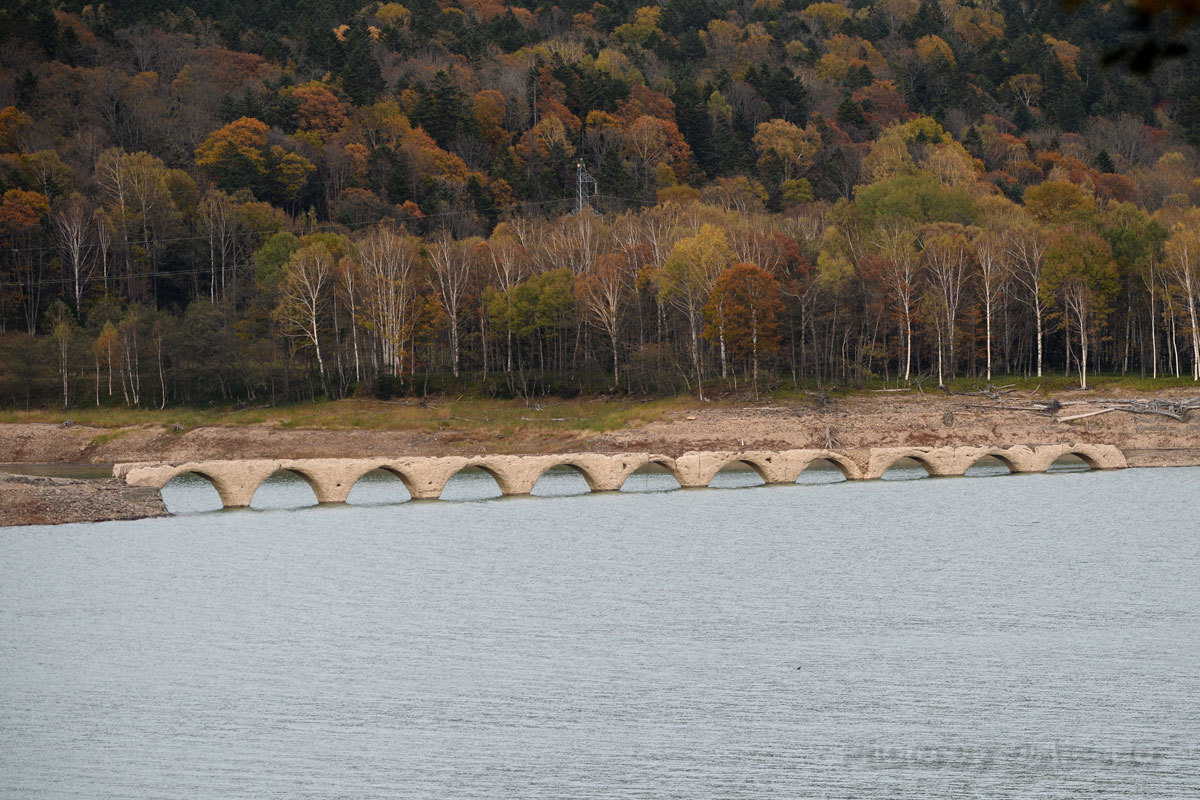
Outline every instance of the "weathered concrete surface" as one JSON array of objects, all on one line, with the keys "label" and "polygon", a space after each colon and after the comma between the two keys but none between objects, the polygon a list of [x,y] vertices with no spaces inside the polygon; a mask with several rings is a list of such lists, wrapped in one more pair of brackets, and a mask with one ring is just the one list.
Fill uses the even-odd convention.
[{"label": "weathered concrete surface", "polygon": [[20,475],[0,473],[0,526],[43,525],[137,519],[168,515],[167,510],[157,488],[134,486],[115,479],[78,479]]},{"label": "weathered concrete surface", "polygon": [[579,471],[593,491],[616,491],[636,470],[654,463],[669,471],[684,488],[708,486],[720,469],[738,462],[755,470],[768,484],[795,484],[802,472],[816,461],[827,461],[852,480],[880,478],[898,459],[913,458],[935,476],[961,475],[982,457],[994,456],[1015,472],[1043,472],[1061,455],[1075,454],[1096,469],[1125,468],[1125,458],[1115,446],[1092,444],[1067,444],[1037,446],[916,448],[877,448],[849,453],[810,449],[771,451],[691,451],[674,458],[649,453],[450,457],[197,461],[172,464],[144,462],[115,465],[114,476],[133,486],[161,488],[174,478],[188,473],[203,476],[213,484],[226,508],[249,506],[258,487],[275,472],[289,471],[307,480],[319,503],[344,503],[356,482],[369,472],[382,468],[400,478],[414,499],[439,498],[450,478],[463,469],[478,468],[490,473],[505,496],[530,494],[539,478],[550,468],[569,466]]},{"label": "weathered concrete surface", "polygon": [[1119,449],[1111,445],[1083,444],[1058,444],[1037,446],[929,448],[873,448],[864,478],[879,479],[895,462],[907,457],[921,463],[932,476],[948,476],[963,475],[974,463],[987,456],[992,456],[1006,465],[1011,471],[1021,473],[1044,472],[1059,458],[1065,455],[1076,455],[1095,469],[1119,469],[1127,466],[1124,456]]},{"label": "weathered concrete surface", "polygon": [[674,474],[682,487],[701,487],[709,485],[718,472],[730,465],[739,463],[752,469],[768,484],[794,484],[802,472],[816,461],[827,461],[837,467],[849,479],[860,479],[862,470],[850,455],[823,450],[798,449],[779,451],[709,451],[685,453],[675,459]]}]

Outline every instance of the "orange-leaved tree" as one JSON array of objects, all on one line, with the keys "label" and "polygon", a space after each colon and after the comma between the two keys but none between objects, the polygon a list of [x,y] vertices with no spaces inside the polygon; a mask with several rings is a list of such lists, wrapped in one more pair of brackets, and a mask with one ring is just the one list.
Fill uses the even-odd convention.
[{"label": "orange-leaved tree", "polygon": [[42,259],[35,257],[39,254],[34,246],[50,209],[49,198],[38,192],[10,188],[0,198],[0,273],[16,285],[25,316],[28,333],[34,334],[40,317]]},{"label": "orange-leaved tree", "polygon": [[704,331],[705,337],[711,341],[723,333],[725,345],[734,358],[750,359],[752,383],[756,394],[760,355],[771,353],[777,349],[780,341],[779,316],[783,308],[780,286],[774,277],[756,264],[741,262],[728,267],[718,277],[704,312],[708,322]]},{"label": "orange-leaved tree", "polygon": [[294,199],[316,167],[309,160],[278,145],[270,145],[268,139],[270,128],[263,122],[254,118],[242,117],[210,133],[195,151],[196,165],[212,173],[220,188],[230,191],[248,187],[258,199],[284,202]]}]

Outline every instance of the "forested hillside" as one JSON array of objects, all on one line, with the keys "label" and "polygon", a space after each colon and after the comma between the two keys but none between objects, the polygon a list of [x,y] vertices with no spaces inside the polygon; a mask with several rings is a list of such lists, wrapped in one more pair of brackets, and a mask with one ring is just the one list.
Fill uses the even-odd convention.
[{"label": "forested hillside", "polygon": [[[634,394],[907,380],[1091,370],[1200,378],[1200,169],[1200,69],[1195,55],[1160,59],[1143,75],[1117,57],[1168,29],[1134,32],[1127,5],[939,0],[580,2],[505,4],[492,0],[323,1],[159,0],[89,4],[24,0],[0,8],[0,405],[256,404],[364,393],[391,396],[450,390],[512,395],[614,391]],[[1195,34],[1174,34],[1195,53]]]}]

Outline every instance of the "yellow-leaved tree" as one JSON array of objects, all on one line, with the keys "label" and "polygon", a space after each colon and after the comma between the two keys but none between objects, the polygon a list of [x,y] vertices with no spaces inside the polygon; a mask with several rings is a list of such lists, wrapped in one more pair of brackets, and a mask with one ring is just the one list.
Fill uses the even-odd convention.
[{"label": "yellow-leaved tree", "polygon": [[[666,302],[678,309],[685,317],[688,323],[694,374],[699,394],[703,399],[702,374],[699,342],[703,310],[717,278],[735,259],[734,253],[723,230],[711,224],[704,224],[694,236],[683,238],[675,244],[662,269],[656,275],[657,289]],[[725,362],[723,337],[718,333],[723,366]]]}]

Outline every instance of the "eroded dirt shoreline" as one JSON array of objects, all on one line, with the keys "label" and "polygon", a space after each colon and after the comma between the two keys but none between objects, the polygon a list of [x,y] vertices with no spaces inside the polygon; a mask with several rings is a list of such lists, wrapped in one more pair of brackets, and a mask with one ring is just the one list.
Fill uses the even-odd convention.
[{"label": "eroded dirt shoreline", "polygon": [[0,463],[108,463],[149,460],[173,462],[204,459],[470,455],[531,453],[651,451],[673,456],[689,450],[780,449],[833,447],[848,449],[896,446],[963,446],[1060,443],[1082,441],[1110,444],[1131,452],[1139,467],[1167,463],[1200,449],[1200,412],[1184,423],[1165,417],[1116,412],[1072,422],[1057,422],[1053,417],[1014,410],[978,407],[989,402],[968,397],[929,393],[922,395],[863,395],[835,400],[714,406],[697,403],[694,407],[665,415],[664,419],[600,434],[535,426],[502,437],[484,425],[437,432],[405,430],[319,430],[279,427],[272,424],[200,427],[179,433],[154,425],[113,428],[28,423],[0,425]]},{"label": "eroded dirt shoreline", "polygon": [[[612,452],[648,451],[673,456],[692,450],[823,448],[850,449],[896,446],[967,446],[1088,442],[1114,445],[1124,451],[1131,467],[1200,465],[1200,413],[1183,422],[1166,417],[1115,412],[1070,422],[1059,422],[1052,416],[999,408],[989,400],[929,393],[904,395],[880,394],[785,403],[696,405],[660,420],[600,434],[533,426],[505,436],[485,427],[440,432],[371,430],[306,430],[270,425],[202,427],[179,433],[157,425],[114,429],[44,424],[0,424],[0,463],[111,463],[127,461],[182,461],[211,459],[471,455],[493,453]],[[87,499],[61,502],[66,519],[53,520],[53,503],[26,514],[13,505],[14,491],[8,484],[9,497],[0,507],[0,524],[40,524],[44,521],[81,521],[72,515],[90,519],[123,519],[132,517],[110,516],[110,506]],[[1198,391],[1164,393],[1157,399],[1199,397]],[[1104,402],[1104,394],[1076,394],[1070,400]],[[54,497],[70,497],[66,484],[54,489]],[[93,514],[86,513],[86,506],[96,506]],[[76,481],[91,486],[104,482]],[[1019,398],[1007,404],[1020,406]]]}]

